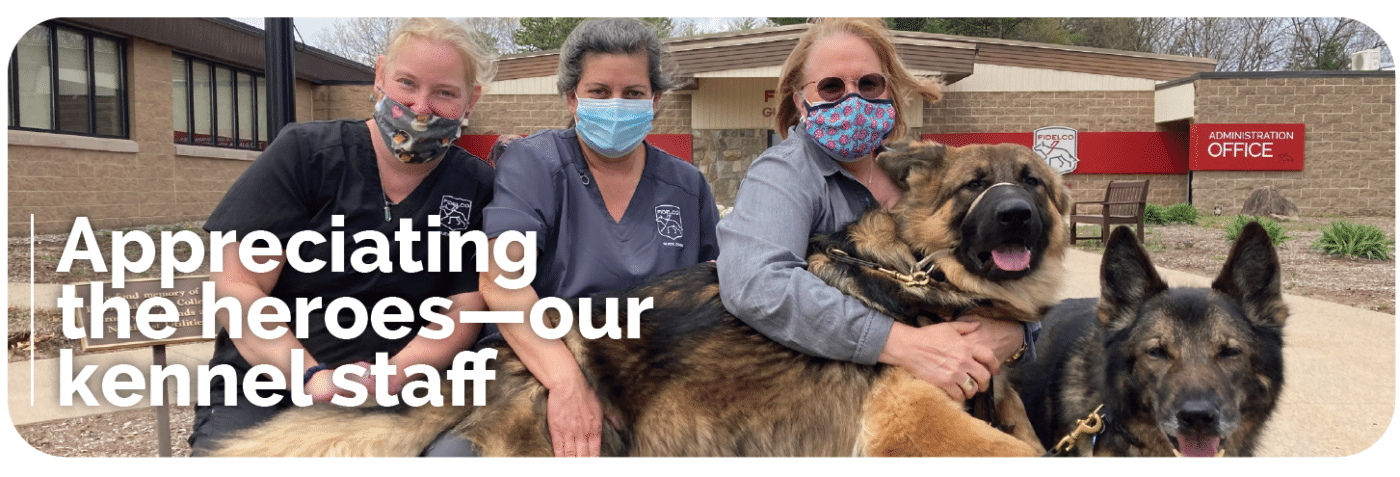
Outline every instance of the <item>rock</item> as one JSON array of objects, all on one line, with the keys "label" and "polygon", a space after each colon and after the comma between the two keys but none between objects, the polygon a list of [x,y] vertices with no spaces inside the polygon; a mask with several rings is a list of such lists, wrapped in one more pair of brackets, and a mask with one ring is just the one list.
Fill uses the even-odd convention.
[{"label": "rock", "polygon": [[1246,215],[1271,217],[1276,219],[1281,218],[1290,218],[1298,216],[1298,210],[1296,206],[1270,185],[1264,188],[1254,190],[1243,204],[1241,213]]}]

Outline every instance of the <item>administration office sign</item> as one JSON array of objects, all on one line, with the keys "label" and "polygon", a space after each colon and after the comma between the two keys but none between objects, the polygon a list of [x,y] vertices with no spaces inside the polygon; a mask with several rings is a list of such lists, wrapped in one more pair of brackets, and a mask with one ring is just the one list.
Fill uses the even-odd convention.
[{"label": "administration office sign", "polygon": [[1201,171],[1302,171],[1304,162],[1304,124],[1196,124],[1191,126],[1190,141],[1190,170]]}]

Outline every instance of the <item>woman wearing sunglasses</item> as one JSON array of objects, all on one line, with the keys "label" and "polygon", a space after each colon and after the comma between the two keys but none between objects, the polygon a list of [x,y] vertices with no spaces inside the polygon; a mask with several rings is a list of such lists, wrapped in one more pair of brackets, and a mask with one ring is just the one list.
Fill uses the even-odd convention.
[{"label": "woman wearing sunglasses", "polygon": [[892,318],[869,309],[805,270],[808,239],[812,234],[837,232],[871,207],[891,208],[902,194],[874,160],[884,140],[904,137],[909,130],[901,110],[914,95],[936,102],[941,89],[912,77],[897,56],[889,32],[878,19],[825,19],[814,24],[801,39],[783,66],[777,97],[781,99],[775,124],[786,140],[762,153],[751,165],[736,198],[734,209],[718,225],[721,254],[717,261],[723,302],[729,311],[775,341],[808,354],[864,364],[884,363],[901,366],[961,401],[990,386],[990,374],[1022,347],[1024,334],[1020,324],[1006,321],[965,316],[964,320],[916,328],[894,322]]}]

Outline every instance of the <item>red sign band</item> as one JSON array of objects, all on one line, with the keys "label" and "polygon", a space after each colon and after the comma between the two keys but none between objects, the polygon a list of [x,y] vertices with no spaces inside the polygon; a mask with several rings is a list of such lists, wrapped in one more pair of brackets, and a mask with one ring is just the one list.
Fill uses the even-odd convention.
[{"label": "red sign band", "polygon": [[1304,124],[1196,124],[1191,126],[1190,170],[1213,171],[1237,170],[1242,171],[1302,171],[1304,163]]}]

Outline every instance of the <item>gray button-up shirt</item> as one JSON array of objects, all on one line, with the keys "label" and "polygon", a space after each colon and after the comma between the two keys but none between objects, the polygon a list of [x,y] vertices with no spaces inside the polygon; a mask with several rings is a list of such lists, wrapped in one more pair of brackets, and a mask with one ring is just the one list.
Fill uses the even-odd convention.
[{"label": "gray button-up shirt", "polygon": [[785,141],[765,151],[752,163],[738,192],[733,211],[720,221],[717,232],[720,246],[718,270],[722,300],[729,311],[770,338],[789,347],[811,355],[864,364],[876,364],[891,330],[893,318],[870,309],[805,270],[809,237],[814,234],[836,232],[858,218],[868,208],[879,206],[871,193],[798,127],[791,128]]}]

